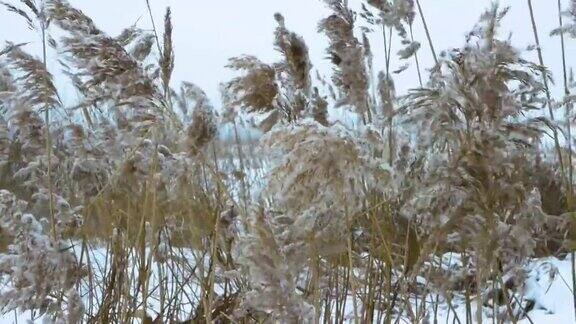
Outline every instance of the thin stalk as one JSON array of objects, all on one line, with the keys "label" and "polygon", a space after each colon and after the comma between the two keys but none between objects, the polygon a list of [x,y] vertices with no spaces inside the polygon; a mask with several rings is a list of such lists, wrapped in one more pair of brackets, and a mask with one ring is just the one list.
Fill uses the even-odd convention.
[{"label": "thin stalk", "polygon": [[359,323],[358,308],[357,300],[356,295],[356,281],[354,272],[353,263],[352,252],[353,254],[352,245],[352,240],[350,236],[348,239],[348,259],[349,265],[348,263],[350,273],[350,277],[349,277],[352,294],[353,307],[354,315],[354,323],[357,324]]},{"label": "thin stalk", "polygon": [[[383,22],[382,25],[382,32],[384,48],[385,60],[385,66],[386,76],[389,77],[389,64],[390,60],[389,58],[390,54],[389,48],[391,45],[391,43],[389,47],[389,42],[388,38],[392,39],[391,38],[391,31],[390,33],[390,37],[387,37],[386,30],[386,26]],[[391,139],[392,133],[392,121],[390,116],[388,116],[388,134],[389,156],[390,164],[391,166],[392,158],[392,137]]]},{"label": "thin stalk", "polygon": [[572,283],[572,290],[573,300],[575,312],[576,312],[576,268],[575,253],[573,250],[571,253],[571,263]]},{"label": "thin stalk", "polygon": [[[386,27],[383,22],[382,27],[382,31],[384,48],[385,60],[386,63],[389,61],[388,54],[389,53],[388,48],[388,42],[386,32]],[[386,75],[388,76],[389,74],[389,68],[388,64],[386,64]]]},{"label": "thin stalk", "polygon": [[156,43],[158,52],[161,56],[162,52],[159,39],[156,28],[155,23],[152,12],[149,0],[146,0],[147,9],[150,17],[151,22]]},{"label": "thin stalk", "polygon": [[[50,127],[50,114],[49,112],[50,108],[47,102],[44,106],[45,132],[46,152],[48,161],[47,162],[47,182],[49,194],[49,210],[50,218],[51,234],[53,239],[56,240],[56,225],[54,209],[53,193],[52,174],[52,168],[51,164],[52,156],[52,145]],[[47,72],[47,58],[46,35],[46,31],[47,25],[44,15],[41,20],[42,47],[43,57],[43,67]]]},{"label": "thin stalk", "polygon": [[[568,145],[568,187],[569,191],[568,204],[569,210],[572,210],[573,196],[573,177],[572,154],[572,147],[571,124],[570,120],[572,104],[567,102],[565,109],[566,127],[566,131],[568,139],[567,143]],[[567,97],[571,94],[570,93],[568,86],[567,68],[566,61],[565,42],[564,38],[563,25],[562,11],[561,0],[557,0],[558,10],[558,14],[560,31],[561,49],[562,58],[563,76],[564,95]]]},{"label": "thin stalk", "polygon": [[[568,199],[567,199],[569,211],[572,211],[573,195],[574,195],[573,188],[573,175],[572,152],[571,120],[570,120],[572,104],[568,101],[565,108],[566,129],[568,146]],[[565,45],[563,27],[562,9],[561,0],[557,0],[558,13],[558,17],[560,30],[561,50],[562,55],[563,77],[564,92],[566,99],[570,94],[568,83],[566,61]],[[576,291],[576,275],[575,252],[571,250],[571,264],[572,286],[572,291]],[[573,305],[575,312],[575,318],[576,316],[576,294],[573,294]]]},{"label": "thin stalk", "polygon": [[[418,76],[419,82],[420,87],[424,86],[423,85],[422,77],[420,67],[418,56],[418,52],[417,50],[414,54],[415,61],[417,69]],[[412,24],[410,24],[409,27],[411,41],[414,42],[413,29]]]},{"label": "thin stalk", "polygon": [[429,45],[430,49],[436,65],[438,64],[438,60],[437,57],[431,38],[427,23],[423,14],[423,11],[421,7],[420,2],[419,0],[416,0],[416,2],[418,9],[425,31]]},{"label": "thin stalk", "polygon": [[[388,38],[386,32],[386,27],[383,23],[382,27],[383,31],[383,37],[385,56],[385,69],[387,78],[389,78],[390,59],[391,55],[391,51],[392,43],[391,45],[392,35],[392,30],[393,29],[389,28]],[[394,154],[394,150],[393,146],[394,144],[393,135],[394,137],[393,130],[393,112],[391,111],[387,117],[388,128],[389,163],[391,167],[393,163]]]},{"label": "thin stalk", "polygon": [[[234,118],[233,124],[235,139],[236,144],[237,148],[240,169],[244,172],[246,172],[244,157],[244,153],[243,153],[241,140],[238,132],[236,120]],[[242,199],[244,203],[244,212],[247,213],[248,207],[248,192],[249,188],[248,188],[244,177],[241,178],[242,192]]]},{"label": "thin stalk", "polygon": [[214,228],[213,235],[211,242],[210,253],[210,264],[208,276],[208,288],[204,295],[204,300],[205,310],[204,314],[206,323],[212,323],[212,314],[213,296],[215,280],[215,267],[217,248],[217,243],[220,223],[220,219],[219,215],[214,215],[216,216],[216,220]]},{"label": "thin stalk", "polygon": [[393,33],[392,32],[392,27],[389,27],[389,31],[388,46],[387,48],[388,50],[386,57],[386,68],[387,76],[389,75],[390,65],[391,56],[392,40]]},{"label": "thin stalk", "polygon": [[[533,8],[531,0],[527,0],[533,32],[536,44],[537,52],[540,66],[545,67],[544,63],[537,28],[535,20]],[[557,129],[554,127],[552,127],[553,135],[555,146],[557,153],[561,171],[562,175],[562,182],[564,183],[566,180],[566,175],[562,155],[561,148],[559,142]],[[542,70],[543,74],[542,77],[547,99],[547,103],[550,119],[553,123],[555,121],[550,91],[548,84],[547,76]]]},{"label": "thin stalk", "polygon": [[395,143],[394,139],[393,120],[393,111],[391,111],[390,113],[389,111],[388,122],[388,132],[389,160],[389,165],[393,167],[395,152]]}]

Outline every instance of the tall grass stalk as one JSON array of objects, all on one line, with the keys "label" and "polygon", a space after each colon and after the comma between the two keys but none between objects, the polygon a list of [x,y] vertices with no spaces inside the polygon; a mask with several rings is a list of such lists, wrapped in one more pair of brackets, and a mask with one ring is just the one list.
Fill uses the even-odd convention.
[{"label": "tall grass stalk", "polygon": [[419,14],[421,18],[425,32],[428,42],[429,47],[433,57],[435,64],[438,64],[438,60],[430,34],[426,20],[424,16],[422,8],[420,4],[420,0],[416,0],[416,2]]},{"label": "tall grass stalk", "polygon": [[[573,209],[573,201],[574,197],[573,182],[572,141],[571,127],[572,119],[572,101],[567,101],[565,105],[565,116],[568,156],[568,208],[571,212]],[[570,96],[570,91],[568,86],[568,82],[564,33],[563,13],[561,0],[557,0],[558,20],[560,31],[561,52],[562,60],[563,83],[565,99]],[[576,260],[575,262],[576,253],[572,250],[570,254],[571,260],[572,288],[572,292],[576,291]],[[573,294],[573,306],[576,317],[576,294]]]}]

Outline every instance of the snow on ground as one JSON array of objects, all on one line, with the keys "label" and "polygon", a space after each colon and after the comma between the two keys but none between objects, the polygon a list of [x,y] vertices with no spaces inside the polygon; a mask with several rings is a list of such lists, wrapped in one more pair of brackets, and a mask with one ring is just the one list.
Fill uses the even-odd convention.
[{"label": "snow on ground", "polygon": [[[516,300],[520,301],[521,307],[517,307],[514,311],[519,312],[530,304],[532,309],[516,323],[520,324],[536,324],[540,323],[553,324],[561,324],[576,323],[573,302],[571,265],[570,256],[563,260],[552,257],[535,260],[526,267],[527,276],[523,295],[516,295]],[[453,300],[453,310],[446,303],[439,306],[438,323],[466,323],[466,309],[464,299]],[[492,323],[494,312],[492,308],[483,307],[483,323]],[[473,317],[476,313],[477,307],[474,301],[471,306]],[[508,314],[508,310],[503,306],[499,309],[502,315]]]},{"label": "snow on ground", "polygon": [[[571,265],[570,256],[563,260],[552,257],[532,261],[525,269],[527,273],[524,294],[517,296],[517,300],[521,301],[522,307],[517,307],[516,311],[521,311],[527,304],[528,300],[533,301],[533,307],[524,318],[518,321],[519,324],[536,324],[540,323],[551,324],[559,324],[576,323],[573,303]],[[466,323],[466,309],[464,299],[455,297],[453,301],[453,307],[449,307],[445,302],[438,307],[437,323]],[[20,313],[10,312],[0,316],[0,324],[31,323],[42,323],[42,319],[31,320],[30,312]],[[483,323],[493,323],[492,316],[493,312],[492,308],[483,307]],[[353,315],[352,302],[347,307],[351,315]],[[472,314],[476,313],[476,305],[472,303]],[[450,258],[451,265],[459,259]],[[348,316],[350,324],[354,322],[352,316]],[[409,323],[405,318],[398,323]],[[504,315],[507,311],[502,307],[501,311]],[[435,295],[429,298],[436,299]]]},{"label": "snow on ground", "polygon": [[[189,279],[189,274],[185,274],[179,271],[180,268],[171,263],[175,260],[197,260],[197,257],[192,250],[185,248],[174,248],[171,252],[172,259],[166,262],[172,265],[163,271],[171,271],[168,269],[176,269],[174,273],[167,273],[166,285],[172,288],[176,287],[181,288],[184,293],[190,296],[200,295],[200,287],[198,283]],[[103,277],[106,272],[107,274],[110,266],[105,263],[111,261],[106,257],[107,250],[103,248],[90,249],[91,267],[94,272],[95,281]],[[27,323],[43,323],[43,317],[28,311],[18,313],[13,310],[5,314],[0,314],[0,324]],[[153,315],[153,311],[160,309],[159,289],[154,289],[149,293],[147,307]],[[194,306],[182,299],[180,306],[180,314],[184,320],[191,313]],[[159,282],[158,269],[153,265],[149,285],[151,287],[156,287]],[[137,271],[131,268],[137,269],[138,264],[132,256],[131,267],[126,271],[133,274],[130,280],[137,281]],[[94,289],[94,295],[96,300],[100,300],[100,293],[99,289]],[[82,286],[86,296],[88,295],[88,283],[84,282]],[[79,258],[80,254],[80,249],[75,249],[75,253]],[[221,293],[220,287],[215,286],[216,293]],[[149,255],[151,251],[148,248],[146,254]],[[181,287],[178,286],[185,282],[188,283]],[[87,300],[84,306],[89,307]],[[208,260],[204,268],[208,268]],[[135,281],[130,284],[135,287]],[[141,302],[141,296],[137,300]]]}]

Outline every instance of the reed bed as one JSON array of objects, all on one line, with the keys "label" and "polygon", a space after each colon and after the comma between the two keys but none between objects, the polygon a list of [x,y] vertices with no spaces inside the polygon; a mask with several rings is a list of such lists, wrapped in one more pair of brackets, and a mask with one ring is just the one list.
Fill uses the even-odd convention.
[{"label": "reed bed", "polygon": [[[515,5],[528,7],[538,61],[533,63],[498,30],[508,10],[495,3],[488,7],[458,48],[436,52],[423,8],[430,3],[416,0],[366,0],[354,11],[345,0],[323,0],[331,14],[320,21],[317,29],[330,41],[325,55],[334,67],[330,77],[315,73],[304,38],[290,30],[290,17],[275,14],[274,47],[281,55],[277,62],[264,62],[254,55],[233,56],[228,65],[238,76],[221,84],[221,102],[214,106],[201,88],[190,82],[174,84],[175,50],[170,7],[151,31],[131,26],[115,37],[104,33],[96,22],[65,0],[22,0],[3,3],[7,14],[19,15],[42,41],[42,53],[29,53],[25,44],[6,43],[0,52],[0,311],[6,319],[17,312],[46,323],[383,323],[501,323],[532,322],[531,311],[548,308],[533,292],[533,274],[551,285],[559,278],[574,290],[574,203],[572,141],[574,79],[564,45],[576,37],[576,1],[564,8],[558,0],[558,28],[549,33],[562,44],[563,96],[557,99],[551,92],[552,74],[543,61],[539,30],[530,0]],[[64,105],[46,62],[48,50],[57,54],[61,69],[81,97],[73,106]],[[407,94],[395,93],[394,78],[414,63],[419,81]],[[375,57],[367,34],[382,33],[385,57]],[[571,262],[570,278],[564,278],[558,261]],[[356,127],[333,117],[342,108]],[[423,67],[418,56],[432,55],[435,65]],[[393,72],[389,61],[395,55],[404,64]],[[414,35],[413,25],[422,23],[426,34]],[[401,39],[402,48],[392,48],[392,37]],[[383,71],[376,71],[376,59],[385,62]],[[225,127],[232,136],[218,136]],[[243,135],[258,132],[258,139]]]}]

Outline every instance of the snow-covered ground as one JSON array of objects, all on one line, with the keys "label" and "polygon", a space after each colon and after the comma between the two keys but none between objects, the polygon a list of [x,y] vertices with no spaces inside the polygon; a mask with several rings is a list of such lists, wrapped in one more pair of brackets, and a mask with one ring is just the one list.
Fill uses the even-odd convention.
[{"label": "snow-covered ground", "polygon": [[[519,318],[515,323],[522,324],[563,324],[576,323],[575,311],[573,302],[572,283],[571,260],[569,256],[563,260],[553,257],[535,259],[524,268],[525,278],[524,284],[517,291],[514,295],[515,304],[510,310],[505,306],[497,306],[496,311],[491,307],[482,307],[483,323],[502,323],[505,317],[504,323],[511,323],[508,316],[511,312]],[[427,323],[450,324],[456,323],[461,324],[466,323],[466,307],[465,296],[455,293],[450,305],[440,296],[433,294],[427,296],[429,318]],[[443,257],[442,263],[444,267],[458,266],[459,260],[454,254],[449,253]],[[351,298],[346,306],[347,317],[350,323],[354,323],[354,313]],[[477,309],[474,296],[471,305],[471,319],[474,323],[478,322],[475,317]],[[394,323],[412,323],[408,318],[404,317]],[[439,301],[436,318],[434,318],[434,301]],[[425,283],[424,277],[418,282]],[[523,314],[523,310],[528,310],[527,314]],[[494,320],[494,315],[501,320]],[[491,300],[486,303],[491,304]],[[414,305],[413,309],[418,309]]]},{"label": "snow-covered ground", "polygon": [[[523,324],[539,323],[556,324],[576,323],[573,301],[572,286],[571,261],[570,256],[563,260],[551,257],[533,261],[526,269],[526,277],[524,293],[515,295],[521,306],[515,311],[520,311],[529,304],[533,303],[526,316],[516,323]],[[466,311],[464,301],[454,301],[454,311],[446,305],[439,306],[439,323],[466,323]],[[483,307],[483,323],[493,323],[493,308]],[[472,309],[472,314],[476,313],[476,306],[473,302]],[[503,305],[500,312],[508,312]]]},{"label": "snow-covered ground", "polygon": [[[540,323],[551,324],[561,324],[576,323],[573,302],[571,266],[570,256],[563,260],[551,257],[535,260],[525,268],[526,279],[522,295],[517,293],[516,297],[522,306],[515,308],[515,312],[520,311],[529,304],[531,309],[524,318],[518,321],[519,324],[536,324]],[[466,323],[466,309],[463,297],[454,297],[451,308],[445,303],[441,303],[438,308],[437,323]],[[30,320],[35,317],[28,312],[20,313],[10,312],[0,316],[0,324],[27,323],[42,323],[42,319]],[[493,308],[483,307],[483,323],[493,323]],[[508,314],[508,310],[503,305],[500,309],[502,315]],[[472,314],[476,314],[476,306],[474,301],[471,306]],[[398,323],[409,323],[408,319],[401,319]],[[430,300],[435,300],[436,296],[430,296]],[[354,322],[351,316],[349,322]],[[354,311],[350,309],[350,316]],[[431,323],[435,320],[430,317]]]}]

